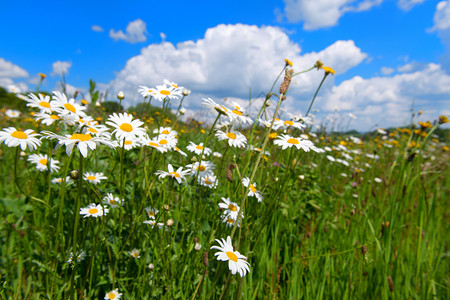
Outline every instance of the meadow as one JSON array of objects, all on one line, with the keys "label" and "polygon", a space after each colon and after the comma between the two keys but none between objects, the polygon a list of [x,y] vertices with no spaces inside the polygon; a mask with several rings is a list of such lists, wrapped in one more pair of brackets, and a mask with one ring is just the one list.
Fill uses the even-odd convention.
[{"label": "meadow", "polygon": [[[318,61],[302,72],[286,60],[261,106],[256,117],[250,117],[241,104],[200,98],[213,122],[180,119],[184,113],[183,102],[191,92],[169,80],[156,87],[139,86],[143,102],[138,109],[124,110],[121,105],[127,95],[119,92],[113,104],[100,103],[95,84],[91,81],[90,102],[81,99],[80,95],[67,95],[62,91],[40,91],[23,94],[3,93],[0,126],[0,299],[444,299],[449,298],[448,213],[450,179],[448,131],[439,128],[448,121],[447,116],[436,116],[436,120],[420,120],[421,112],[414,112],[411,127],[384,129],[357,135],[334,132],[325,126],[316,129],[317,122],[310,113],[323,82],[335,72]],[[308,76],[308,72],[323,72],[323,78],[305,116],[280,114],[292,77]]]}]

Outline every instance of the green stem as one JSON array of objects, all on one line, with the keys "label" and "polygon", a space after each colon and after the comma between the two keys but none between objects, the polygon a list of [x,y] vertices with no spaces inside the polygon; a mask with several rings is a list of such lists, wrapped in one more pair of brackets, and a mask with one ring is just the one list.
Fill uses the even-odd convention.
[{"label": "green stem", "polygon": [[305,117],[307,117],[315,100],[318,93],[322,85],[329,73],[325,73],[325,74],[315,93],[313,98],[307,111]]}]

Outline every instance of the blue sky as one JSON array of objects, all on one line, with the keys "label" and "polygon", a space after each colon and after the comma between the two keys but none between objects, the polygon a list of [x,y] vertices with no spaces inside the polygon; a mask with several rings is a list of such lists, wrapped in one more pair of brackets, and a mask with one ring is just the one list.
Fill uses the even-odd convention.
[{"label": "blue sky", "polygon": [[[1,1],[0,86],[18,85],[24,91],[34,89],[39,71],[48,75],[42,89],[51,90],[58,89],[59,73],[65,71],[68,85],[83,92],[87,90],[89,78],[93,78],[102,89],[108,89],[111,95],[124,89],[129,105],[142,100],[136,92],[139,85],[156,86],[166,79],[176,81],[193,92],[186,104],[189,111],[198,110],[201,97],[211,97],[217,100],[228,97],[244,104],[250,87],[254,95],[266,92],[283,65],[283,57],[291,59],[296,70],[308,68],[318,59],[336,69],[336,75],[326,82],[315,107],[320,110],[318,117],[340,116],[344,119],[350,112],[358,117],[349,126],[364,131],[374,126],[385,127],[405,124],[409,119],[411,104],[424,111],[423,119],[434,119],[440,114],[450,114],[450,1],[410,0],[286,0],[278,1],[127,1]],[[321,77],[320,72],[314,71],[296,80],[290,91],[286,111],[305,112]]]}]

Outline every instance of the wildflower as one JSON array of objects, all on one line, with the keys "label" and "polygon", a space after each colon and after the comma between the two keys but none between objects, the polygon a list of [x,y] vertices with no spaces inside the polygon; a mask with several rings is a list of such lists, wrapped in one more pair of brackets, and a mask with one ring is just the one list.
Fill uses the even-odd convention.
[{"label": "wildflower", "polygon": [[173,149],[174,150],[181,154],[182,155],[186,157],[188,155],[186,153],[179,148],[175,146]]},{"label": "wildflower", "polygon": [[201,250],[202,246],[201,244],[197,242],[196,244],[195,242],[194,249],[194,250],[199,251]]},{"label": "wildflower", "polygon": [[380,183],[382,182],[382,179],[375,177],[374,180],[375,182]]},{"label": "wildflower", "polygon": [[140,258],[140,252],[139,250],[135,248],[135,249],[132,250],[128,252],[132,257],[136,259],[139,258]]},{"label": "wildflower", "polygon": [[112,193],[107,193],[107,197],[106,195],[103,199],[103,203],[108,204],[112,207],[117,207],[122,204],[124,200],[119,198],[120,197],[114,197]]},{"label": "wildflower", "polygon": [[155,219],[156,215],[159,211],[156,209],[152,207],[146,207],[145,209],[149,218],[151,219]]},{"label": "wildflower", "polygon": [[323,62],[322,64],[321,60],[317,60],[319,61],[316,61],[315,65],[313,66],[317,68],[317,70],[324,68],[323,67]]},{"label": "wildflower", "polygon": [[101,144],[109,146],[111,148],[115,147],[114,143],[102,137],[93,137],[89,134],[82,134],[76,133],[69,135],[61,136],[51,132],[47,131],[42,131],[49,139],[58,139],[58,143],[56,146],[56,150],[63,145],[67,146],[66,147],[66,155],[70,156],[75,145],[77,145],[78,150],[79,150],[83,157],[87,157],[88,152],[88,148],[92,150],[95,150],[97,146]]},{"label": "wildflower", "polygon": [[213,152],[213,156],[217,158],[221,158],[223,155],[221,153],[217,152]]},{"label": "wildflower", "polygon": [[212,151],[210,148],[206,147],[203,146],[203,143],[198,144],[198,145],[192,142],[190,142],[190,144],[185,148],[191,152],[193,152],[198,155],[202,154],[202,153],[207,156],[209,156],[210,155]]},{"label": "wildflower", "polygon": [[388,132],[383,129],[379,128],[378,127],[377,131],[379,134],[386,135],[387,133]]},{"label": "wildflower", "polygon": [[[31,154],[27,160],[35,164],[37,169],[42,172],[48,170],[47,164],[49,163],[48,156],[45,154]],[[50,172],[58,171],[60,167],[57,165],[59,161],[51,159],[50,160]]]},{"label": "wildflower", "polygon": [[116,299],[121,299],[119,298],[123,295],[117,291],[119,290],[117,289],[114,290],[109,292],[105,294],[104,300],[105,299],[109,300]]},{"label": "wildflower", "polygon": [[92,203],[87,206],[88,207],[82,208],[80,208],[80,215],[84,215],[83,219],[84,218],[89,217],[99,217],[105,215],[109,212],[109,209],[103,208],[100,204],[96,205],[95,203]]},{"label": "wildflower", "polygon": [[140,138],[135,138],[137,139],[128,139],[117,141],[119,143],[116,145],[120,148],[122,148],[122,147],[127,151],[135,148],[140,146],[139,139]]},{"label": "wildflower", "polygon": [[242,278],[244,276],[250,271],[249,264],[246,260],[247,258],[239,253],[238,251],[234,251],[231,240],[229,235],[226,240],[222,238],[220,242],[220,240],[216,239],[220,246],[212,246],[211,249],[215,249],[220,250],[213,255],[217,256],[217,259],[221,261],[228,261],[228,265],[229,269],[234,276],[238,272]]},{"label": "wildflower", "polygon": [[17,110],[16,110],[9,109],[5,111],[6,116],[12,119],[15,118],[17,118],[21,116],[21,112]]},{"label": "wildflower", "polygon": [[222,105],[217,104],[215,101],[210,98],[203,98],[201,99],[205,102],[202,104],[213,110],[214,110],[220,114],[227,116],[231,119],[232,119],[231,114],[231,109],[228,108]]},{"label": "wildflower", "polygon": [[51,100],[50,96],[39,93],[37,97],[34,93],[29,93],[28,96],[23,99],[27,102],[27,106],[37,108],[39,109],[41,113],[46,113],[51,114],[54,110],[56,106],[54,101]]},{"label": "wildflower", "polygon": [[156,142],[157,141],[159,146],[168,149],[172,149],[175,147],[176,147],[178,141],[174,136],[170,135],[160,135],[156,138]]},{"label": "wildflower", "polygon": [[123,100],[125,97],[123,91],[121,91],[117,94],[117,98],[120,100]]},{"label": "wildflower", "polygon": [[68,100],[66,95],[58,91],[54,91],[53,94],[53,100],[55,107],[55,111],[62,115],[67,115],[72,117],[76,117],[77,119],[81,118],[86,117],[86,113],[82,111],[86,109],[87,108],[75,103],[75,99],[71,98],[72,99]]},{"label": "wildflower", "polygon": [[274,144],[282,147],[282,150],[295,146],[297,149],[301,149],[305,151],[305,152],[309,152],[311,150],[317,151],[318,148],[314,146],[314,145],[311,141],[302,139],[303,138],[295,138],[288,135],[283,134],[274,141]]},{"label": "wildflower", "polygon": [[105,180],[108,178],[102,174],[104,173],[97,173],[89,172],[85,172],[84,175],[83,179],[93,184],[97,184],[100,183],[101,180]]},{"label": "wildflower", "polygon": [[273,129],[276,130],[280,128],[286,129],[290,127],[292,127],[303,130],[306,126],[307,125],[302,124],[302,123],[290,120],[286,120],[276,119],[273,126]]},{"label": "wildflower", "polygon": [[180,115],[184,115],[186,113],[186,109],[183,107],[181,107],[179,111]]},{"label": "wildflower", "polygon": [[168,172],[162,171],[160,170],[154,173],[159,176],[159,179],[164,178],[167,176],[169,176],[173,178],[180,184],[183,179],[186,181],[185,176],[191,171],[187,170],[182,171],[183,167],[178,168],[175,172],[171,164],[168,164]]},{"label": "wildflower", "polygon": [[169,148],[167,147],[165,147],[159,144],[159,142],[156,138],[152,139],[151,139],[147,137],[143,137],[142,139],[141,137],[141,143],[144,145],[149,146],[153,148],[158,150],[159,152],[163,153],[167,152]]},{"label": "wildflower", "polygon": [[250,184],[250,180],[248,177],[244,177],[242,180],[242,182],[244,186],[249,188],[248,196],[256,197],[258,201],[259,202],[261,202],[263,199],[263,195],[262,197],[261,192],[256,189],[256,183]]},{"label": "wildflower", "polygon": [[25,150],[28,145],[29,150],[32,151],[42,144],[40,140],[36,137],[40,136],[39,134],[35,133],[32,129],[28,129],[24,131],[17,130],[13,127],[9,127],[0,131],[0,143],[4,142],[6,146],[11,147],[15,147],[20,146],[21,150]]},{"label": "wildflower", "polygon": [[150,263],[148,266],[149,270],[153,270],[155,268],[154,264]]},{"label": "wildflower", "polygon": [[448,123],[450,122],[447,116],[443,115],[440,115],[439,118],[439,124],[443,124]]},{"label": "wildflower", "polygon": [[68,176],[64,179],[65,178],[55,178],[51,180],[51,183],[54,184],[61,184],[62,182],[71,183],[71,179],[70,176]]},{"label": "wildflower", "polygon": [[217,188],[218,183],[217,178],[215,175],[211,174],[210,175],[199,177],[198,176],[198,181],[200,185],[206,186],[212,189],[213,189]]},{"label": "wildflower", "polygon": [[[222,197],[222,202],[219,203],[218,206],[223,209],[224,209],[224,215],[227,215],[231,217],[235,220],[236,220],[239,213],[240,207],[236,204],[238,203],[233,202],[228,198],[226,198]],[[243,214],[241,217],[243,218]]]},{"label": "wildflower", "polygon": [[325,72],[326,77],[328,74],[333,74],[333,75],[335,74],[335,70],[330,67],[327,66],[323,66],[322,68]]},{"label": "wildflower", "polygon": [[427,128],[431,128],[434,126],[430,123],[432,122],[426,121],[428,122],[418,122],[418,123],[422,130],[429,129]]},{"label": "wildflower", "polygon": [[190,170],[190,176],[194,176],[198,174],[198,176],[203,177],[213,175],[213,171],[215,168],[215,164],[209,161],[201,161],[201,163],[197,162],[190,164],[186,165],[186,168]]},{"label": "wildflower", "polygon": [[[86,253],[82,250],[80,250],[80,253],[75,256],[75,263],[78,263],[84,260],[86,256]],[[74,257],[73,252],[70,252],[69,257],[67,261],[68,264],[73,264],[74,262]]]},{"label": "wildflower", "polygon": [[158,129],[154,129],[153,132],[154,133],[159,135],[168,136],[176,137],[177,135],[177,131],[174,130],[173,131],[171,127],[161,127]]},{"label": "wildflower", "polygon": [[45,113],[37,113],[34,115],[34,119],[37,121],[42,120],[41,123],[46,125],[49,126],[53,124],[55,122],[61,119],[60,118],[58,115]]},{"label": "wildflower", "polygon": [[161,85],[157,86],[156,86],[154,98],[160,101],[162,101],[166,98],[171,99],[178,99],[181,95],[181,91],[177,89],[172,86],[166,86],[166,84]]},{"label": "wildflower", "polygon": [[156,89],[147,87],[145,86],[140,86],[138,90],[141,95],[146,98],[148,97],[152,97],[156,95]]},{"label": "wildflower", "polygon": [[159,228],[163,228],[164,227],[164,223],[158,222],[157,224],[155,220],[147,220],[142,223],[152,225],[153,228],[155,225]]},{"label": "wildflower", "polygon": [[126,113],[113,113],[113,115],[110,115],[105,123],[115,128],[112,134],[115,134],[116,139],[120,140],[127,139],[133,139],[139,136],[144,136],[146,132],[145,133],[145,129],[140,127],[140,126],[144,124],[143,122],[137,119],[133,120],[133,115]]},{"label": "wildflower", "polygon": [[215,135],[220,141],[225,140],[227,140],[230,147],[234,147],[241,148],[245,146],[247,142],[247,140],[245,136],[241,133],[237,131],[230,131],[226,133],[220,130],[218,130]]},{"label": "wildflower", "polygon": [[290,59],[285,58],[284,60],[286,64],[286,66],[288,66],[292,67],[293,65],[292,61],[288,60]]}]

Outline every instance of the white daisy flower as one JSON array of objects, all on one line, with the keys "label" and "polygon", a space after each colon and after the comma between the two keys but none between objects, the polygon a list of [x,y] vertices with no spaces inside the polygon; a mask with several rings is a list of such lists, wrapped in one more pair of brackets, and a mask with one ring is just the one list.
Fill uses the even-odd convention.
[{"label": "white daisy flower", "polygon": [[189,170],[183,170],[183,167],[178,168],[175,172],[171,164],[168,164],[168,172],[167,172],[160,170],[156,172],[155,171],[155,175],[158,175],[159,179],[164,178],[167,176],[174,178],[180,185],[183,179],[186,183],[187,184],[185,176],[191,171]]},{"label": "white daisy flower", "polygon": [[179,148],[178,147],[174,147],[173,150],[177,151],[177,152],[186,157],[188,155],[186,153]]},{"label": "white daisy flower", "polygon": [[178,140],[173,136],[169,135],[159,135],[156,139],[160,147],[163,147],[169,150],[175,148],[177,144]]},{"label": "white daisy flower", "polygon": [[374,180],[375,182],[379,183],[383,182],[383,180],[377,177],[375,177]]},{"label": "white daisy flower", "polygon": [[19,87],[15,85],[8,85],[7,88],[8,92],[17,94],[21,93],[21,91]]},{"label": "white daisy flower", "polygon": [[59,91],[54,91],[53,94],[53,101],[55,106],[54,110],[60,114],[60,115],[64,115],[75,116],[78,118],[82,118],[86,117],[86,113],[82,111],[86,109],[87,108],[75,103],[75,99],[72,98],[68,101],[67,96]]},{"label": "white daisy flower", "polygon": [[104,299],[108,300],[119,299],[122,295],[122,293],[119,293],[118,289],[116,289],[114,290],[109,292],[105,294],[105,295]]},{"label": "white daisy flower", "polygon": [[244,276],[249,272],[250,272],[249,265],[245,256],[241,255],[238,251],[234,251],[231,239],[229,235],[226,240],[222,239],[220,240],[216,239],[220,246],[212,246],[211,249],[215,249],[220,250],[213,255],[217,256],[217,259],[221,261],[228,261],[228,265],[229,269],[234,276],[238,272],[242,278]]},{"label": "white daisy flower", "polygon": [[107,193],[107,197],[106,195],[103,199],[103,203],[108,204],[112,207],[119,207],[119,205],[122,205],[124,200],[119,198],[120,197],[114,197],[112,193]]},{"label": "white daisy flower", "polygon": [[247,140],[245,136],[241,133],[237,131],[232,131],[226,132],[226,133],[220,130],[218,130],[215,135],[220,141],[224,140],[228,141],[229,146],[234,147],[241,148],[245,146],[247,142]]},{"label": "white daisy flower", "polygon": [[163,83],[168,86],[173,87],[175,89],[182,91],[184,90],[184,87],[178,85],[177,83],[169,81],[170,80],[164,79]]},{"label": "white daisy flower", "polygon": [[117,140],[129,139],[133,139],[139,136],[141,137],[145,135],[146,133],[145,129],[141,127],[144,123],[138,119],[133,120],[133,115],[126,113],[114,113],[108,117],[108,121],[104,122],[107,124],[115,128],[113,132]]},{"label": "white daisy flower", "polygon": [[58,115],[54,114],[42,113],[35,113],[34,116],[35,121],[43,120],[41,122],[41,123],[46,125],[49,126],[53,124],[55,122],[61,119]]},{"label": "white daisy flower", "polygon": [[258,202],[261,202],[263,199],[263,197],[260,191],[256,189],[256,183],[250,184],[250,180],[248,177],[244,177],[242,180],[242,182],[244,186],[249,188],[248,196],[252,196],[257,198]]},{"label": "white daisy flower", "polygon": [[28,146],[29,150],[32,151],[42,144],[38,138],[40,135],[36,133],[31,129],[28,129],[24,131],[16,130],[16,127],[9,127],[0,131],[0,143],[4,142],[6,146],[11,147],[15,147],[20,146],[21,150],[25,150]]},{"label": "white daisy flower", "polygon": [[54,184],[60,184],[65,181],[66,183],[67,184],[72,183],[72,178],[71,180],[70,176],[68,176],[64,179],[65,178],[55,178],[51,180],[51,183]]},{"label": "white daisy flower", "polygon": [[203,143],[198,144],[198,145],[192,142],[190,142],[188,146],[185,148],[191,152],[193,152],[198,155],[202,154],[203,151],[203,155],[208,156],[210,155],[212,151],[210,148],[206,147],[203,146]]},{"label": "white daisy flower", "polygon": [[139,258],[140,258],[140,252],[139,250],[135,248],[128,252],[132,257],[136,259]]},{"label": "white daisy flower", "polygon": [[141,137],[140,140],[142,144],[142,145],[149,146],[153,148],[158,150],[159,152],[163,153],[167,152],[169,148],[167,147],[165,147],[159,144],[159,142],[156,138],[152,139],[151,139],[146,136],[147,137]]},{"label": "white daisy flower", "polygon": [[[222,214],[229,216],[233,219],[236,220],[239,213],[240,207],[236,204],[238,203],[233,202],[228,198],[221,197],[223,202],[221,202],[217,205],[221,208],[224,209],[224,213]],[[243,213],[241,217],[244,218]]]},{"label": "white daisy flower", "polygon": [[201,163],[197,162],[193,163],[195,164],[190,164],[186,165],[186,169],[188,169],[190,173],[191,176],[196,176],[198,172],[198,177],[210,176],[208,175],[213,175],[213,171],[215,168],[215,164],[209,161],[201,161]]},{"label": "white daisy flower", "polygon": [[231,120],[236,121],[239,123],[245,124],[249,124],[249,125],[253,124],[253,120],[249,117],[245,115],[244,115],[243,111],[242,111],[238,109],[232,109],[229,114]]},{"label": "white daisy flower", "polygon": [[20,111],[11,109],[9,109],[5,111],[5,115],[10,118],[12,119],[20,117],[22,113]]},{"label": "white daisy flower", "polygon": [[117,141],[117,147],[122,148],[122,147],[127,151],[141,146],[140,139],[138,138],[134,139],[128,139]]},{"label": "white daisy flower", "polygon": [[101,182],[101,180],[105,180],[108,178],[102,174],[104,173],[101,173],[85,172],[83,178],[85,180],[93,184],[97,184]]},{"label": "white daisy flower", "polygon": [[145,209],[149,218],[154,220],[156,217],[156,215],[159,211],[156,209],[152,207],[146,207]]},{"label": "white daisy flower", "polygon": [[213,152],[213,156],[217,158],[220,158],[224,156],[220,153],[218,152]]},{"label": "white daisy flower", "polygon": [[[226,226],[229,227],[233,227],[235,223],[237,218],[233,217],[235,216],[230,214],[226,212],[225,213],[221,215],[221,219],[223,223],[226,223]],[[241,217],[238,222],[237,226],[240,227],[242,218],[241,220]]]},{"label": "white daisy flower", "polygon": [[[86,253],[82,250],[81,249],[79,254],[75,256],[75,263],[78,263],[84,260],[86,256]],[[70,252],[69,257],[67,261],[68,264],[73,264],[74,262],[74,257],[73,252]]]},{"label": "white daisy flower", "polygon": [[336,160],[333,156],[327,155],[326,156],[326,157],[329,161],[333,162],[337,161]]},{"label": "white daisy flower", "polygon": [[[28,157],[27,161],[29,161],[35,164],[37,169],[42,172],[48,170],[47,164],[49,163],[48,156],[45,154],[33,154]],[[52,173],[59,170],[61,168],[58,166],[59,162],[59,161],[52,159],[50,159],[50,172]]]},{"label": "white daisy flower", "polygon": [[147,87],[148,86],[140,86],[138,90],[138,91],[142,96],[147,98],[148,97],[152,97],[156,96],[156,89]]},{"label": "white daisy flower", "polygon": [[42,131],[49,139],[58,139],[58,143],[55,148],[56,150],[63,145],[67,146],[66,147],[66,153],[69,157],[75,145],[76,145],[81,154],[86,158],[88,153],[88,149],[95,150],[98,145],[102,144],[107,146],[111,148],[115,148],[115,144],[107,139],[100,137],[93,137],[89,134],[80,134],[76,133],[69,135],[61,136],[51,132],[47,131]]},{"label": "white daisy flower", "polygon": [[90,134],[94,136],[103,137],[109,139],[111,139],[111,134],[109,133],[109,129],[105,125],[101,125],[96,122],[85,122],[82,133],[85,134]]},{"label": "white daisy flower", "polygon": [[50,114],[54,111],[55,107],[55,102],[50,99],[52,98],[48,95],[44,95],[40,93],[39,93],[37,97],[34,93],[29,93],[28,96],[23,99],[27,102],[27,106],[37,108],[39,109],[41,113],[45,113]]},{"label": "white daisy flower", "polygon": [[275,130],[281,128],[286,129],[290,127],[292,127],[303,130],[305,127],[306,129],[306,125],[302,124],[302,123],[290,120],[284,120],[276,119],[273,127]]},{"label": "white daisy flower", "polygon": [[105,215],[109,212],[109,209],[103,208],[100,204],[96,205],[95,203],[92,203],[87,206],[88,207],[82,208],[80,208],[80,215],[84,215],[83,219],[84,218],[89,217],[99,217]]},{"label": "white daisy flower", "polygon": [[295,146],[297,149],[301,149],[305,151],[306,152],[308,152],[314,148],[318,149],[318,148],[314,146],[313,142],[309,140],[305,140],[301,138],[295,138],[285,134],[280,135],[275,141],[274,139],[274,144],[282,147],[282,150]]},{"label": "white daisy flower", "polygon": [[233,117],[231,113],[231,109],[226,107],[222,105],[220,105],[215,102],[210,98],[203,98],[201,99],[205,102],[201,104],[204,105],[212,110],[214,110],[220,114],[227,116],[231,119],[232,121]]},{"label": "white daisy flower", "polygon": [[209,188],[213,189],[217,188],[218,182],[217,177],[214,175],[212,174],[210,175],[198,177],[198,183],[203,186],[209,187]]},{"label": "white daisy flower", "polygon": [[171,99],[178,99],[181,95],[181,91],[177,89],[172,86],[168,86],[165,84],[157,86],[156,85],[155,99],[162,101],[166,98]]},{"label": "white daisy flower", "polygon": [[175,137],[177,136],[177,131],[171,129],[173,128],[170,127],[161,127],[158,129],[154,129],[153,132],[154,134],[163,135],[169,135]]},{"label": "white daisy flower", "polygon": [[157,224],[156,221],[152,219],[150,220],[143,221],[144,224],[148,224],[152,226],[153,228],[155,225],[159,228],[163,228],[165,226],[164,223],[158,222]]}]

